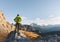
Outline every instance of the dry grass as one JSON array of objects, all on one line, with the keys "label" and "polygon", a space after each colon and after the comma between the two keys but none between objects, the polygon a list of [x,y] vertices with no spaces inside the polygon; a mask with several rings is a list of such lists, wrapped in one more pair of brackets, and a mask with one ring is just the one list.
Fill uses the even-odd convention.
[{"label": "dry grass", "polygon": [[33,39],[38,38],[36,37],[41,36],[33,32],[23,31],[25,30],[21,30],[19,31],[26,35],[26,37]]}]

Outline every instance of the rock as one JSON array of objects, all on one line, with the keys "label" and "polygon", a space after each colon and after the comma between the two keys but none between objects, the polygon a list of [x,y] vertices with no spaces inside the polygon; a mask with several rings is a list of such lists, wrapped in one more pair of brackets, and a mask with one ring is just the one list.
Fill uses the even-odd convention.
[{"label": "rock", "polygon": [[7,21],[6,20],[3,14],[3,12],[0,12],[0,41],[2,41],[6,38],[9,33],[15,29],[15,26],[14,26]]},{"label": "rock", "polygon": [[7,36],[4,42],[10,42],[15,40],[15,35],[16,31],[11,31]]}]

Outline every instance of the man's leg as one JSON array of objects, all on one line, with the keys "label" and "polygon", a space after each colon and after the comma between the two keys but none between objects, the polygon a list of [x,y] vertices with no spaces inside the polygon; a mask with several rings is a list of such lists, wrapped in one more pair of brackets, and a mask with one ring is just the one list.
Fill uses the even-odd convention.
[{"label": "man's leg", "polygon": [[20,29],[21,30],[22,25],[19,23],[17,25],[17,32],[18,34]]},{"label": "man's leg", "polygon": [[17,29],[17,33],[19,36],[18,32],[19,34],[19,22],[18,24],[17,27],[18,25]]},{"label": "man's leg", "polygon": [[15,29],[17,34],[18,30],[18,23],[16,23],[16,28]]}]

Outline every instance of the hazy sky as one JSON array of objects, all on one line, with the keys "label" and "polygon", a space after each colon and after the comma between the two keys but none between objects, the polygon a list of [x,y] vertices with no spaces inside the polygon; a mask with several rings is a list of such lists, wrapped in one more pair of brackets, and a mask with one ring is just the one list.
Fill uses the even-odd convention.
[{"label": "hazy sky", "polygon": [[13,18],[14,20],[14,18],[17,14],[21,14],[19,15],[21,16],[23,20],[22,23],[27,23],[25,24],[34,23],[32,22],[39,24],[60,24],[60,0],[0,0],[0,10],[2,10],[4,14],[7,19],[7,21],[11,22],[12,23],[13,22],[14,24]]}]

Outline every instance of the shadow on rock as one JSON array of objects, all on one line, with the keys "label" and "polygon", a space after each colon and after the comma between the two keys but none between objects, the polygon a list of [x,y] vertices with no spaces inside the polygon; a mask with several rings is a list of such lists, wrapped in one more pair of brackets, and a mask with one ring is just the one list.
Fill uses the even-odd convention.
[{"label": "shadow on rock", "polygon": [[14,30],[15,31],[11,31],[7,36],[4,42],[13,42],[15,39],[15,35],[16,31]]}]

